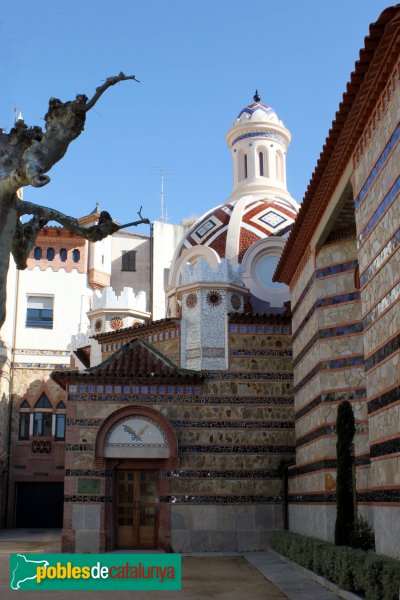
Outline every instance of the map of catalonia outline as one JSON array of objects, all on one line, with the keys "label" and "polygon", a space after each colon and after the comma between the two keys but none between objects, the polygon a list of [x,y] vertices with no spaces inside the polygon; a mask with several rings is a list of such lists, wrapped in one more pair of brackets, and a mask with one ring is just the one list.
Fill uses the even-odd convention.
[{"label": "map of catalonia outline", "polygon": [[[37,579],[37,575],[36,570],[38,565],[46,567],[51,563],[45,560],[36,561],[27,559],[23,554],[17,554],[17,563],[13,571],[12,577],[10,585],[12,590],[19,590],[22,583],[28,580],[32,580]],[[34,575],[30,576],[24,576],[23,570],[28,569],[30,564],[34,566]],[[21,575],[18,577],[17,573],[19,570],[22,571]],[[24,563],[23,561],[19,559],[23,559]],[[24,577],[23,579],[20,577]]]}]

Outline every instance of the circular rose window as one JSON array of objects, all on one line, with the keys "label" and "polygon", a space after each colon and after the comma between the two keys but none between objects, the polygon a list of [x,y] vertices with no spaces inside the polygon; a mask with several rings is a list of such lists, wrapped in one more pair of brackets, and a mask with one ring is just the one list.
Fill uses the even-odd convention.
[{"label": "circular rose window", "polygon": [[122,328],[123,326],[123,319],[119,318],[112,318],[109,323],[111,328],[114,330],[118,330]]},{"label": "circular rose window", "polygon": [[216,306],[220,305],[222,301],[222,297],[220,293],[217,291],[210,291],[207,295],[207,303],[212,306]]},{"label": "circular rose window", "polygon": [[197,295],[194,293],[189,293],[186,299],[186,305],[188,309],[194,308],[197,304]]}]

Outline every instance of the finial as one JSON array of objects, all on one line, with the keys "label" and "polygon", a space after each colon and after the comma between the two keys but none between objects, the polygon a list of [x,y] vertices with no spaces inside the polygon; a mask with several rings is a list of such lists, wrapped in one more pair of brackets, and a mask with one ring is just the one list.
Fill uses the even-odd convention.
[{"label": "finial", "polygon": [[261,96],[260,96],[258,91],[257,88],[253,97],[254,101],[254,102],[259,103],[261,100]]},{"label": "finial", "polygon": [[99,205],[100,207],[98,200],[96,203],[96,213],[97,213],[101,212],[99,210]]}]

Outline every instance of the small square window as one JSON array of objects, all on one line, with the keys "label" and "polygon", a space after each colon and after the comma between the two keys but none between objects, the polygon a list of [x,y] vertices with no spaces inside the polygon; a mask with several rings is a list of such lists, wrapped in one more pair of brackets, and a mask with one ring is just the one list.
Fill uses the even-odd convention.
[{"label": "small square window", "polygon": [[136,271],[136,253],[135,249],[130,251],[126,251],[122,253],[122,271]]}]

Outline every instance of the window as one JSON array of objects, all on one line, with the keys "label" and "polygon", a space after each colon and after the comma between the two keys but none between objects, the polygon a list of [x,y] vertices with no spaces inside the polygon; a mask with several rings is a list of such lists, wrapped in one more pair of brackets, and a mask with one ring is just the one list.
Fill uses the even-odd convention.
[{"label": "window", "polygon": [[264,176],[264,156],[262,152],[259,152],[259,168],[260,176]]},{"label": "window", "polygon": [[278,180],[284,181],[283,164],[283,157],[282,153],[278,150],[276,154],[276,176]]},{"label": "window", "polygon": [[35,328],[40,328],[53,329],[53,297],[37,296],[29,295],[27,298],[27,304],[26,327]]},{"label": "window", "polygon": [[61,248],[60,251],[60,258],[61,262],[66,262],[67,258],[67,250],[65,248]]},{"label": "window", "polygon": [[244,157],[244,179],[247,179],[248,175],[248,167],[247,154],[245,154]]},{"label": "window", "polygon": [[47,249],[47,260],[49,261],[53,261],[55,256],[55,252],[54,248],[51,248],[51,247]]},{"label": "window", "polygon": [[35,247],[34,252],[34,259],[36,260],[40,260],[42,257],[42,248],[40,247]]},{"label": "window", "polygon": [[52,412],[35,412],[33,422],[33,436],[38,437],[44,436],[49,437],[52,435]]},{"label": "window", "polygon": [[79,249],[74,249],[72,253],[73,262],[76,263],[78,263],[80,259],[80,253]]},{"label": "window", "polygon": [[55,435],[55,439],[58,440],[64,440],[65,438],[65,433],[66,415],[64,414],[56,414]]},{"label": "window", "polygon": [[19,428],[19,440],[28,440],[29,438],[30,413],[26,412],[22,413],[20,413]]},{"label": "window", "polygon": [[123,252],[122,257],[122,271],[136,271],[136,251],[132,250],[131,251],[127,251]]}]

